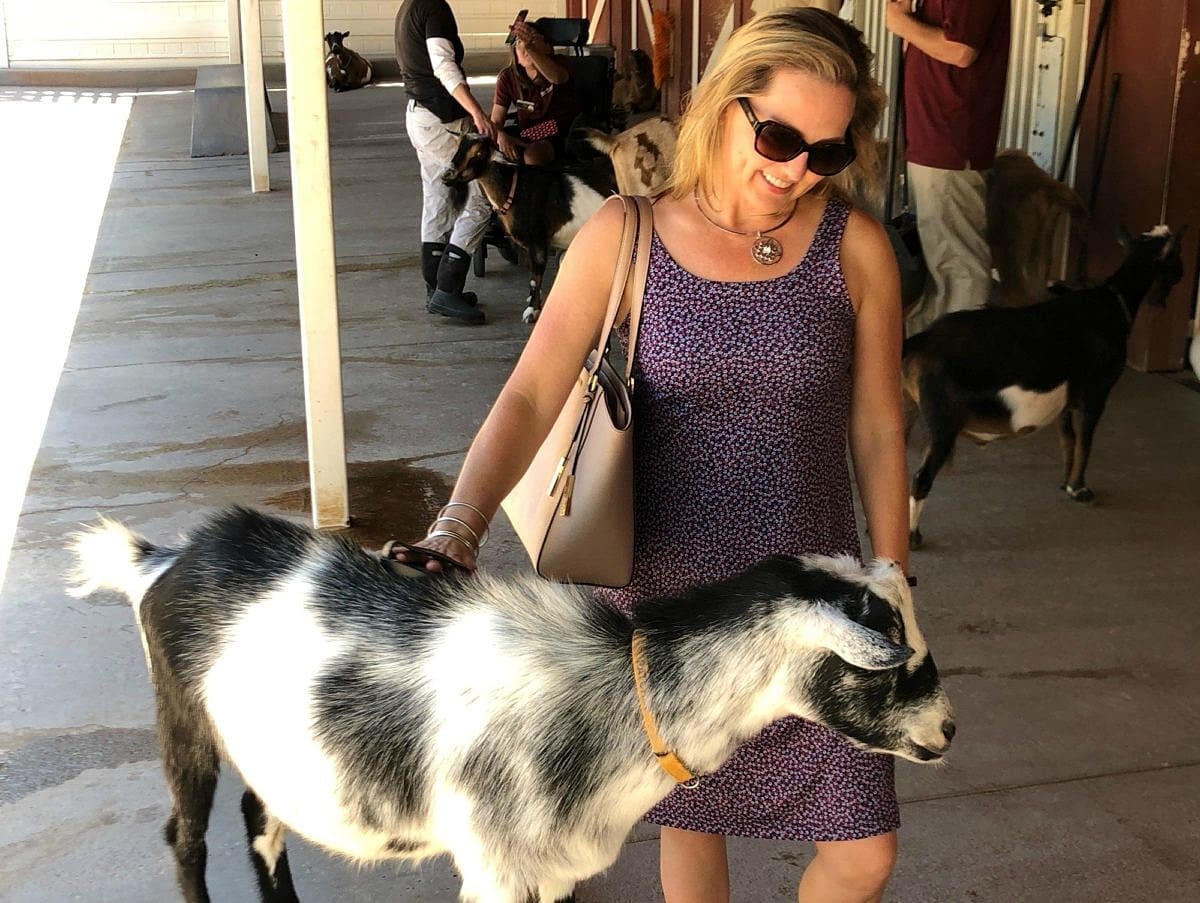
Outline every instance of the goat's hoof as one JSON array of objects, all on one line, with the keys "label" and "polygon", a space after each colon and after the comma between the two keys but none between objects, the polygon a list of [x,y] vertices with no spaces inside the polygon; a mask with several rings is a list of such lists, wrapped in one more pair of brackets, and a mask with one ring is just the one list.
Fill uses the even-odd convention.
[{"label": "goat's hoof", "polygon": [[532,306],[527,306],[522,315],[522,321],[527,324],[534,324],[537,320],[540,314],[540,309]]},{"label": "goat's hoof", "polygon": [[919,529],[913,529],[909,535],[909,550],[916,550],[920,549],[923,543],[923,535]]},{"label": "goat's hoof", "polygon": [[1094,492],[1086,486],[1076,489],[1064,484],[1063,488],[1071,498],[1072,500],[1086,504],[1094,502],[1095,498]]}]

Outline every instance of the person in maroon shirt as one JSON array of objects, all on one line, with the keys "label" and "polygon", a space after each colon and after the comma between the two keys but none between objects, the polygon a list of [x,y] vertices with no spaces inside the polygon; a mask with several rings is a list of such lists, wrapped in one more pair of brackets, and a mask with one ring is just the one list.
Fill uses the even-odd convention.
[{"label": "person in maroon shirt", "polygon": [[[535,26],[519,20],[511,28],[514,37],[511,63],[497,75],[491,119],[497,128],[499,148],[508,158],[539,166],[562,154],[570,128],[581,107],[570,77],[568,59],[563,55],[555,53]],[[517,128],[515,136],[503,129],[510,106],[517,106]]]},{"label": "person in maroon shirt", "polygon": [[986,239],[985,178],[994,161],[1003,105],[1010,44],[1011,0],[919,0],[914,12],[910,0],[887,0],[887,27],[907,43],[904,61],[904,105],[906,157],[910,194],[915,207],[922,247],[930,278],[922,297],[907,317],[908,334],[922,330],[944,313],[984,305],[991,287],[991,258]]}]

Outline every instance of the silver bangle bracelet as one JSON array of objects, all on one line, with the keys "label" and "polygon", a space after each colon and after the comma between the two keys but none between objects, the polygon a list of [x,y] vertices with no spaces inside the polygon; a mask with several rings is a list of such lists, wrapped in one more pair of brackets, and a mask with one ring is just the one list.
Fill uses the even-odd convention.
[{"label": "silver bangle bracelet", "polygon": [[429,535],[429,531],[436,529],[437,524],[443,521],[447,521],[456,523],[464,527],[471,535],[477,547],[482,547],[479,535],[470,524],[465,521],[455,517],[447,515],[441,515],[427,528],[427,535]]},{"label": "silver bangle bracelet", "polygon": [[438,519],[441,519],[447,509],[454,507],[463,507],[473,512],[479,516],[484,525],[484,533],[480,539],[476,533],[479,543],[480,549],[485,545],[490,535],[489,520],[483,512],[472,504],[458,501],[449,501],[438,511]]},{"label": "silver bangle bracelet", "polygon": [[436,530],[426,535],[426,539],[431,539],[439,537],[446,537],[456,540],[469,550],[474,557],[478,554],[478,548],[472,544],[466,539],[453,531],[440,530]]}]

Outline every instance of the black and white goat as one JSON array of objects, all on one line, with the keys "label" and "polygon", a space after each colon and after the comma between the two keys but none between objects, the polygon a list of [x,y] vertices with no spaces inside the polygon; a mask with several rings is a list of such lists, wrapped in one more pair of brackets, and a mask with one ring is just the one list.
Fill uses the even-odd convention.
[{"label": "black and white goat", "polygon": [[555,166],[526,166],[495,159],[496,145],[485,136],[469,134],[463,136],[442,181],[449,185],[464,185],[477,179],[511,240],[527,252],[530,263],[530,292],[522,320],[527,323],[536,322],[542,307],[542,283],[551,248],[565,249],[583,225],[616,190],[616,180],[611,161],[605,155]]},{"label": "black and white goat", "polygon": [[337,92],[360,88],[371,82],[373,71],[370,62],[356,52],[344,46],[343,41],[351,32],[333,32],[325,34],[325,40],[329,47],[329,51],[325,59],[325,67],[327,86]]},{"label": "black and white goat", "polygon": [[982,444],[998,439],[1025,434],[1057,420],[1065,470],[1062,487],[1075,501],[1092,502],[1094,494],[1084,481],[1094,433],[1109,395],[1124,369],[1128,336],[1142,300],[1161,306],[1183,273],[1178,236],[1161,225],[1135,238],[1122,231],[1120,239],[1128,254],[1120,266],[1101,286],[1068,291],[1036,305],[1012,309],[978,309],[948,314],[904,343],[903,364],[905,394],[917,404],[929,435],[929,446],[912,483],[910,505],[910,546],[915,549],[923,542],[917,521],[938,472],[950,457],[960,433]]},{"label": "black and white goat", "polygon": [[178,549],[157,548],[110,520],[75,538],[77,595],[108,587],[125,593],[133,602],[155,689],[162,760],[174,803],[165,834],[176,855],[178,880],[188,901],[205,900],[205,833],[221,756],[237,769],[248,787],[242,805],[263,901],[296,900],[284,847],[284,826],[335,852],[360,861],[451,855],[462,877],[462,899],[487,903],[552,903],[569,897],[576,883],[612,865],[631,826],[674,786],[653,755],[640,716],[630,651],[635,635],[643,652],[642,689],[663,741],[698,775],[714,771],[745,740],[779,717],[801,715],[842,732],[858,746],[922,762],[939,760],[955,732],[949,704],[919,629],[904,575],[889,561],[863,567],[848,557],[772,558],[738,577],[643,606],[632,623],[594,599],[590,590],[528,578],[406,577],[352,542],[243,508],[210,519]]}]

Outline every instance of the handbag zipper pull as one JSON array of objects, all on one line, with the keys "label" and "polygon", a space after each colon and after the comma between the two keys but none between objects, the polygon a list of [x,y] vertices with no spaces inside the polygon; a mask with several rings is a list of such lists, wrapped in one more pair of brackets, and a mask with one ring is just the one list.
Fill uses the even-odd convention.
[{"label": "handbag zipper pull", "polygon": [[558,511],[559,516],[569,516],[571,507],[571,501],[575,479],[575,474],[568,475],[566,485],[559,504]]}]

